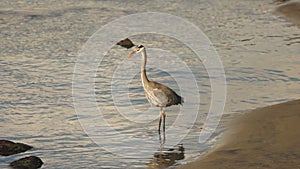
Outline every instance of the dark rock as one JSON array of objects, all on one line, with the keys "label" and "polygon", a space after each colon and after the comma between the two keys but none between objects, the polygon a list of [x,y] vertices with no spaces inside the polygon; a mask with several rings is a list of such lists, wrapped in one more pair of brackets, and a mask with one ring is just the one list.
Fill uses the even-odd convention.
[{"label": "dark rock", "polygon": [[126,38],[127,39],[122,40],[116,44],[119,45],[128,49],[134,46],[134,45],[132,41],[130,39]]},{"label": "dark rock", "polygon": [[18,160],[11,162],[10,165],[13,169],[35,169],[40,168],[43,164],[42,160],[38,157],[34,156],[27,156],[29,157],[22,158]]},{"label": "dark rock", "polygon": [[11,141],[7,140],[0,140],[0,155],[7,156],[19,153],[24,152],[32,148],[34,147],[21,143],[15,143]]}]

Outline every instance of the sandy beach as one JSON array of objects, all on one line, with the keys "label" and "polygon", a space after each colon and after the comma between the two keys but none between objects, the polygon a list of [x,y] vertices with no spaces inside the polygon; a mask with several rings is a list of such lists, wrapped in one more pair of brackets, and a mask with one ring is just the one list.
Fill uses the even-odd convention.
[{"label": "sandy beach", "polygon": [[219,146],[199,159],[186,165],[179,167],[181,169],[232,169],[236,168],[241,169],[245,168],[276,169],[296,169],[300,168],[300,131],[298,130],[300,126],[300,100],[296,100],[263,108],[259,108],[250,112],[238,116],[228,125],[228,129],[225,133]]},{"label": "sandy beach", "polygon": [[298,2],[289,2],[291,3],[287,3],[282,5],[277,8],[277,12],[278,12],[285,16],[288,20],[296,25],[300,26],[300,3]]}]

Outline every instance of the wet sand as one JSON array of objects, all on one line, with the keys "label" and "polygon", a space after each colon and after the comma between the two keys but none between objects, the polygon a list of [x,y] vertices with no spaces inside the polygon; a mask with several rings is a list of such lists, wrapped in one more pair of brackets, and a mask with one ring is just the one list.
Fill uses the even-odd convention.
[{"label": "wet sand", "polygon": [[286,3],[278,7],[276,11],[280,13],[285,16],[288,20],[296,25],[300,26],[300,2],[291,2],[289,3],[290,2]]},{"label": "wet sand", "polygon": [[300,119],[300,100],[296,100],[263,108],[260,108],[236,117],[228,126],[228,130],[225,132],[220,144],[216,148],[199,159],[195,161],[179,167],[181,169],[245,169],[253,168],[268,169],[299,169],[300,167]]}]

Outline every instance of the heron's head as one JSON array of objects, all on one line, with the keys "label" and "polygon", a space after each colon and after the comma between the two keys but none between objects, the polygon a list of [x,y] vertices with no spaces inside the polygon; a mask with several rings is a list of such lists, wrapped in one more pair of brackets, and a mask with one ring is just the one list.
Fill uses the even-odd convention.
[{"label": "heron's head", "polygon": [[136,46],[135,46],[133,51],[128,54],[128,58],[132,57],[134,55],[146,49],[145,48],[143,45],[138,45]]}]

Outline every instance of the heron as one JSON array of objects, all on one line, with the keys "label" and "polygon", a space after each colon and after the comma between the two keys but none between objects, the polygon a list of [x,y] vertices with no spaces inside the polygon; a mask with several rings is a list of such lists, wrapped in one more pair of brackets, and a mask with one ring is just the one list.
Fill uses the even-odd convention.
[{"label": "heron", "polygon": [[146,73],[146,67],[147,59],[146,48],[142,45],[136,45],[133,51],[128,54],[128,58],[129,58],[138,53],[142,53],[143,59],[141,66],[141,77],[142,83],[144,90],[145,95],[147,99],[151,104],[156,106],[159,107],[160,112],[158,122],[158,131],[160,134],[161,128],[161,123],[163,119],[163,131],[165,131],[165,124],[166,114],[164,110],[167,107],[174,105],[179,105],[177,104],[183,105],[184,101],[183,97],[179,96],[177,93],[167,86],[157,82],[149,80]]}]

